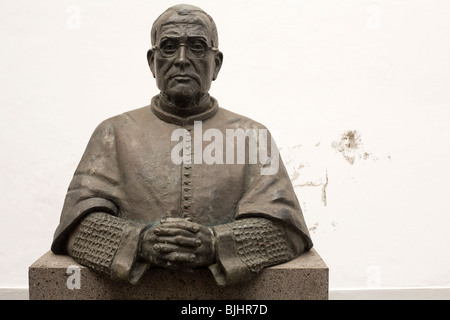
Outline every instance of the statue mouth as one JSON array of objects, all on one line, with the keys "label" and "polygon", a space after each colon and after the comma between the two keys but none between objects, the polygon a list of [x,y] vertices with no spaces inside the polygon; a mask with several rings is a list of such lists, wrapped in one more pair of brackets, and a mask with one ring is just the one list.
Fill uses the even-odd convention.
[{"label": "statue mouth", "polygon": [[174,76],[173,79],[180,80],[192,80],[193,78],[189,76],[185,75],[176,75],[178,76]]},{"label": "statue mouth", "polygon": [[197,78],[191,75],[187,74],[177,74],[170,77],[170,80],[175,80],[181,82],[186,82],[194,80],[194,81],[198,83],[198,82]]}]

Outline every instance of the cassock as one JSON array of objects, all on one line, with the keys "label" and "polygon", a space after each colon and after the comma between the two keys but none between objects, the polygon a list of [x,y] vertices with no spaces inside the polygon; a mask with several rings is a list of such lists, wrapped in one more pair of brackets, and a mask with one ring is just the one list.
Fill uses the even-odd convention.
[{"label": "cassock", "polygon": [[[121,236],[119,245],[111,255],[111,262],[107,267],[112,278],[125,279],[135,284],[149,266],[137,258],[139,239],[142,229],[135,226],[150,226],[167,217],[187,218],[194,222],[213,228],[216,236],[217,262],[210,268],[218,284],[227,284],[248,278],[255,269],[251,267],[253,262],[246,258],[242,248],[252,243],[245,228],[241,226],[238,233],[232,223],[265,219],[277,224],[288,251],[277,263],[289,260],[310,249],[312,242],[300,206],[289,177],[281,159],[275,171],[270,174],[262,174],[262,169],[266,164],[249,160],[249,153],[244,163],[238,161],[237,143],[233,160],[227,159],[227,133],[252,130],[259,132],[267,129],[257,122],[220,107],[212,96],[207,107],[181,117],[173,107],[157,95],[152,100],[150,105],[130,111],[103,121],[94,131],[68,188],[59,224],[54,235],[52,251],[57,254],[67,254],[67,244],[69,236],[76,226],[90,214],[101,212],[131,223],[125,234]],[[203,134],[214,128],[215,139],[219,139],[218,132],[222,133],[223,159],[218,161],[218,149],[214,155],[217,163],[207,163],[201,153],[212,143]],[[268,247],[279,240],[266,237],[270,243],[263,244],[260,238],[255,245]],[[246,152],[250,153],[251,143],[246,139]],[[185,160],[182,164],[176,159],[181,154]],[[180,140],[184,145],[180,151]],[[190,152],[191,158],[184,157]],[[201,133],[197,128],[201,123]],[[174,132],[183,134],[174,136]],[[266,139],[271,139],[269,132]]]}]

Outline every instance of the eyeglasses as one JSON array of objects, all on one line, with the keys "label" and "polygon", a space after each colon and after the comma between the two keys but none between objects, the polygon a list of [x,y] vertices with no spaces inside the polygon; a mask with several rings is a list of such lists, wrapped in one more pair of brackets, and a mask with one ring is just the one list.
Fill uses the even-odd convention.
[{"label": "eyeglasses", "polygon": [[181,46],[183,46],[187,49],[186,51],[196,58],[203,58],[209,50],[217,52],[219,49],[215,47],[210,46],[209,47],[205,41],[198,39],[190,39],[185,42],[182,42],[176,39],[172,39],[168,38],[170,39],[165,39],[158,45],[151,46],[153,50],[159,50],[163,58],[170,58],[174,56]]}]

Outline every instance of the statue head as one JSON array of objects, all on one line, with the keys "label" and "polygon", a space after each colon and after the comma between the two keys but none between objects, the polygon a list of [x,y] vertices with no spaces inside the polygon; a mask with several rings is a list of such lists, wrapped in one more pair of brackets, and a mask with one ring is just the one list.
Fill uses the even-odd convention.
[{"label": "statue head", "polygon": [[168,9],[157,18],[153,24],[151,32],[152,47],[147,54],[148,63],[157,85],[162,94],[178,107],[184,108],[196,105],[208,93],[212,83],[217,77],[223,61],[223,55],[218,49],[218,37],[216,25],[211,17],[200,8],[189,5],[177,5]]}]

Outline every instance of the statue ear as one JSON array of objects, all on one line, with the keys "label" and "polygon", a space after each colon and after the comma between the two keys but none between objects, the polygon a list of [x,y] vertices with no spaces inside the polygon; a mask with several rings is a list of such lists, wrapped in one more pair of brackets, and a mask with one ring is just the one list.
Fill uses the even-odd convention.
[{"label": "statue ear", "polygon": [[217,79],[218,74],[221,68],[223,61],[223,53],[219,51],[219,52],[216,53],[215,60],[215,65],[213,77],[213,81]]},{"label": "statue ear", "polygon": [[155,78],[154,58],[154,53],[155,53],[151,48],[147,53],[147,58],[148,64],[152,73],[153,77]]}]

